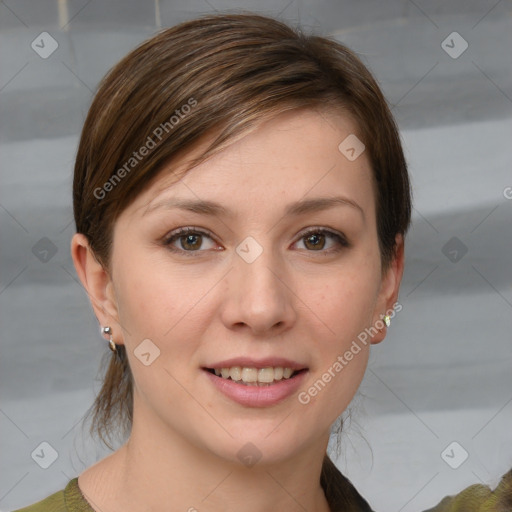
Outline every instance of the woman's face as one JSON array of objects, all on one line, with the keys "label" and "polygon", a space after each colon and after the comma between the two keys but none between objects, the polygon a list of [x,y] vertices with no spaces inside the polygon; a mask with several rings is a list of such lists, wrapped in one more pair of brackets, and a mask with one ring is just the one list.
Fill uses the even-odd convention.
[{"label": "woman's face", "polygon": [[[377,235],[375,201],[370,164],[365,152],[353,160],[353,152],[340,144],[357,129],[348,118],[308,110],[283,114],[269,121],[228,148],[187,173],[179,182],[172,175],[173,169],[185,165],[183,159],[173,164],[121,214],[115,225],[112,258],[112,287],[118,324],[111,322],[116,343],[125,343],[135,386],[135,422],[148,432],[164,432],[218,456],[235,461],[248,453],[268,462],[280,461],[316,444],[326,444],[330,426],[349,404],[362,380],[368,360],[370,339],[364,345],[357,336],[376,323],[395,301],[401,273],[393,267],[382,277]],[[286,367],[299,372],[288,380]],[[265,384],[243,383],[259,377]],[[383,334],[378,333],[371,342],[381,341]]]}]

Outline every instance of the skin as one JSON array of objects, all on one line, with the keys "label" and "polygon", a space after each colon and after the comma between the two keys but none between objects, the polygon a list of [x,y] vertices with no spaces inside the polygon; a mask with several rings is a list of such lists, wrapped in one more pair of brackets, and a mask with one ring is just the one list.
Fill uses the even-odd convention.
[{"label": "skin", "polygon": [[[80,474],[79,487],[94,508],[107,512],[134,510],[168,511],[171,502],[174,510],[243,511],[284,510],[329,510],[319,479],[331,425],[346,408],[359,387],[367,365],[370,346],[383,340],[387,331],[384,327],[306,406],[298,402],[296,395],[268,408],[245,407],[225,397],[208,380],[201,366],[236,356],[280,356],[298,361],[310,368],[302,392],[319,379],[365,328],[374,325],[396,302],[403,269],[403,240],[398,236],[396,257],[384,273],[381,267],[376,225],[375,198],[371,169],[365,152],[351,163],[337,148],[350,133],[358,133],[355,124],[345,116],[305,110],[284,113],[262,124],[222,152],[189,171],[179,182],[168,169],[120,215],[115,224],[111,272],[107,272],[95,259],[83,234],[74,235],[71,250],[76,270],[92,302],[99,324],[112,326],[115,344],[125,344],[134,378],[134,420],[131,438],[117,451]],[[161,207],[149,210],[156,203],[175,197],[215,201],[234,211],[234,217],[212,216]],[[284,216],[284,207],[297,200],[341,195],[358,204],[360,208],[344,204],[295,216]],[[174,239],[174,253],[161,241],[177,228],[191,226],[210,232],[213,238]],[[160,356],[147,367],[134,356],[135,348],[147,337],[160,349]],[[234,249],[249,235],[264,249],[252,264],[241,258]],[[320,226],[344,234],[351,246],[344,247],[328,234],[316,245],[303,231]],[[238,461],[236,453],[248,442],[255,444],[262,458],[250,468]],[[196,154],[192,153],[172,164],[178,168]]]}]

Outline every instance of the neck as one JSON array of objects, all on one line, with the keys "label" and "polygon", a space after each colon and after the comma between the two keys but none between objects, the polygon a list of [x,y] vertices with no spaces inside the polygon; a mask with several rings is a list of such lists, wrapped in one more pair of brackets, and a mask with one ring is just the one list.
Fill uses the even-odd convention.
[{"label": "neck", "polygon": [[161,422],[136,421],[149,416],[135,414],[130,439],[117,451],[85,471],[79,478],[79,485],[85,497],[95,509],[111,512],[138,510],[151,510],[155,512],[168,512],[170,503],[173,510],[192,512],[232,512],[243,510],[247,512],[260,512],[273,510],[329,512],[329,507],[320,483],[320,477],[328,436],[286,460],[275,462],[259,462],[251,467],[219,457],[196,446]]}]

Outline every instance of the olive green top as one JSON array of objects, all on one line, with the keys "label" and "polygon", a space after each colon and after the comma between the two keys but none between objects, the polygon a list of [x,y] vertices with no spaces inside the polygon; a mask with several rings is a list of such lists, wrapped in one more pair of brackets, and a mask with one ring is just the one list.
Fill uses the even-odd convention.
[{"label": "olive green top", "polygon": [[69,481],[64,490],[59,491],[36,503],[27,507],[14,511],[15,512],[95,512],[82,494],[78,485],[78,476]]},{"label": "olive green top", "polygon": [[[444,498],[437,506],[423,512],[512,512],[512,469],[507,474],[503,476],[500,483],[495,490],[491,491],[489,487],[481,484],[472,485],[457,495]],[[32,505],[12,512],[95,512],[82,494],[78,485],[78,476],[68,482],[64,489]],[[326,494],[327,499],[331,503],[330,496]]]}]

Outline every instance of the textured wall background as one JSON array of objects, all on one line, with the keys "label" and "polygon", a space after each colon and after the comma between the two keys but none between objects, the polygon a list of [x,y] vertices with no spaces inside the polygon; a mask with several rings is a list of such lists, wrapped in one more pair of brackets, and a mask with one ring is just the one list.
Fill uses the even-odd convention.
[{"label": "textured wall background", "polygon": [[1,453],[0,510],[10,510],[34,502],[63,487],[69,479],[106,454],[80,430],[81,419],[98,388],[97,374],[102,354],[108,353],[86,296],[78,282],[69,253],[69,243],[74,230],[71,205],[72,168],[80,129],[98,81],[122,56],[161,27],[167,27],[206,12],[246,9],[281,17],[337,39],[355,49],[376,75],[400,124],[410,166],[415,196],[414,224],[406,245],[406,270],[400,298],[403,309],[394,320],[384,344],[373,347],[370,365],[346,426],[338,465],[375,508],[383,512],[422,510],[473,483],[483,482],[494,487],[503,473],[512,466],[512,276],[511,267],[512,241],[512,2],[508,0],[442,0],[260,1],[186,0],[178,1],[92,0],[0,0],[0,313],[2,342],[0,404]]}]

